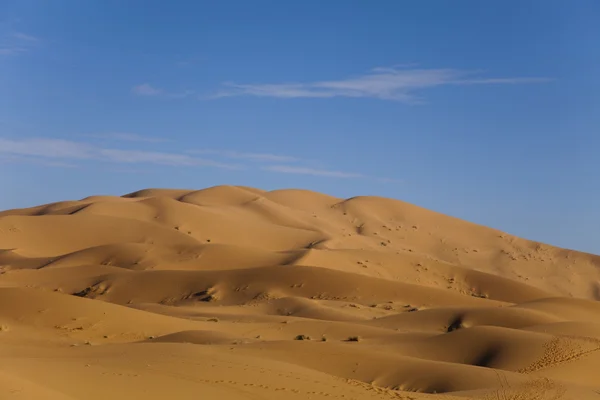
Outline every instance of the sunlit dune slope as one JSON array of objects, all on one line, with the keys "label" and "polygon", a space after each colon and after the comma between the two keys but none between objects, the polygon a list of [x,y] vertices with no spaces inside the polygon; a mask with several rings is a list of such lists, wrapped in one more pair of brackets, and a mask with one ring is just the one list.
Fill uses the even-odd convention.
[{"label": "sunlit dune slope", "polygon": [[0,398],[45,399],[215,398],[226,399],[431,399],[444,394],[446,399],[600,399],[600,263],[598,256],[550,246],[430,211],[401,201],[375,197],[338,198],[303,190],[266,191],[245,187],[221,186],[200,190],[146,189],[119,197],[101,196],[0,212]]}]

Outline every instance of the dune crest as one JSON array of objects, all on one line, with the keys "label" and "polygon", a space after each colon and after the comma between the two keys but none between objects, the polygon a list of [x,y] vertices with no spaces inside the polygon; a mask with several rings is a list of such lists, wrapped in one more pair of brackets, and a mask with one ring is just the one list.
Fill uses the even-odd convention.
[{"label": "dune crest", "polygon": [[0,398],[89,399],[114,398],[332,399],[598,399],[600,353],[600,256],[550,246],[447,216],[396,200],[366,196],[343,199],[304,190],[265,191],[248,187],[221,186],[198,190],[145,189],[119,197],[99,196],[0,212]]}]

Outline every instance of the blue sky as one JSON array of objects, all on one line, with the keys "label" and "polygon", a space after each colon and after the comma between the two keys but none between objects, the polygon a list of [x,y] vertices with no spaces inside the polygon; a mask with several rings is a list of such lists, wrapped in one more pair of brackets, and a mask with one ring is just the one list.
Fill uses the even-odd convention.
[{"label": "blue sky", "polygon": [[295,187],[315,190],[339,196],[370,195],[393,197],[528,238],[600,254],[600,45],[600,3],[594,0],[426,1],[210,1],[107,0],[97,1],[0,0],[0,210],[98,194],[122,194],[146,187],[200,188],[220,184],[239,184],[269,189]]}]

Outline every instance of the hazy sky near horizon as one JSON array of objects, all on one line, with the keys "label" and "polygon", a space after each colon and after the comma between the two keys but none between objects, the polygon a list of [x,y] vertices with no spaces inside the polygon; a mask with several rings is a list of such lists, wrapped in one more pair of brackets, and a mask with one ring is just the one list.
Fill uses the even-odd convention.
[{"label": "hazy sky near horizon", "polygon": [[219,184],[237,184],[269,189],[296,187],[314,190],[342,197],[375,195],[395,198],[531,239],[600,254],[600,26],[600,2],[594,0],[426,1],[368,1],[348,0],[264,1],[52,0],[0,0],[0,210],[101,194],[122,194],[149,187],[201,188]]}]

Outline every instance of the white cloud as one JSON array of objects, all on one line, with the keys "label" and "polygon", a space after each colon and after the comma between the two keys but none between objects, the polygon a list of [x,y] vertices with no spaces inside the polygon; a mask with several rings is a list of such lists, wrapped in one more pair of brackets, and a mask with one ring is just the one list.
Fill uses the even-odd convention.
[{"label": "white cloud", "polygon": [[0,154],[16,155],[21,156],[34,156],[52,158],[75,159],[88,159],[93,157],[93,148],[87,144],[59,139],[33,138],[34,139],[13,140],[0,138]]},{"label": "white cloud", "polygon": [[144,96],[154,96],[158,95],[162,93],[162,90],[154,87],[147,83],[143,83],[132,88],[132,92],[137,95]]},{"label": "white cloud", "polygon": [[0,55],[4,56],[13,55],[26,52],[28,50],[27,49],[19,47],[14,47],[2,45],[0,43]]},{"label": "white cloud", "polygon": [[[233,170],[246,169],[243,165],[221,162],[194,156],[194,154],[209,154],[232,159],[271,163],[296,162],[296,165],[277,164],[273,165],[263,165],[259,168],[264,171],[279,173],[349,179],[361,178],[378,180],[387,183],[398,183],[395,179],[373,177],[360,173],[326,169],[307,166],[307,160],[288,156],[265,153],[250,153],[222,150],[199,150],[182,153],[178,152],[152,151],[133,149],[112,148],[95,145],[90,143],[50,138],[36,138],[18,139],[0,138],[0,163],[24,163],[48,166],[73,168],[85,161],[93,161],[116,165],[140,166],[149,165],[159,165],[177,167],[210,167]],[[132,136],[126,135],[123,139],[135,142],[139,139],[136,135]]]},{"label": "white cloud", "polygon": [[191,90],[186,90],[179,92],[167,92],[159,88],[154,87],[148,83],[144,83],[133,87],[131,90],[135,95],[152,97],[150,96],[159,96],[165,98],[180,99],[190,97],[195,95],[197,91]]},{"label": "white cloud", "polygon": [[39,42],[39,39],[33,36],[20,32],[13,32],[6,34],[0,35],[0,56],[8,56],[15,55],[28,52],[33,46]]},{"label": "white cloud", "polygon": [[119,163],[129,163],[127,164],[144,163],[174,166],[208,166],[229,169],[240,169],[239,166],[200,159],[183,154],[147,151],[112,149],[99,149],[98,153],[103,159]]},{"label": "white cloud", "polygon": [[139,142],[156,143],[165,142],[169,140],[165,138],[161,138],[146,136],[134,133],[118,132],[107,132],[109,133],[95,134],[86,134],[81,136],[93,138],[104,139],[118,141]]},{"label": "white cloud", "polygon": [[40,40],[37,37],[20,32],[15,32],[11,34],[12,37],[18,40],[26,41],[31,42],[36,42]]},{"label": "white cloud", "polygon": [[404,181],[400,179],[388,178],[384,177],[375,178],[378,179],[376,180],[382,183],[404,183]]},{"label": "white cloud", "polygon": [[270,165],[262,168],[263,170],[272,172],[288,174],[307,175],[323,177],[347,179],[359,179],[359,178],[375,180],[384,183],[402,183],[402,180],[384,177],[375,177],[359,173],[341,171],[300,166],[278,165]]},{"label": "white cloud", "polygon": [[475,76],[474,72],[451,69],[403,69],[398,67],[386,68],[379,67],[372,70],[368,73],[360,76],[338,80],[330,80],[302,83],[287,83],[275,84],[271,83],[249,84],[225,83],[223,89],[211,97],[215,98],[237,96],[276,97],[274,98],[330,98],[334,97],[373,98],[400,101],[410,103],[416,103],[420,101],[413,92],[424,89],[447,85],[502,84],[521,84],[547,82],[547,78],[484,78]]},{"label": "white cloud", "polygon": [[233,159],[242,159],[251,161],[262,162],[292,162],[299,161],[298,158],[285,155],[280,155],[267,153],[263,153],[241,152],[229,150],[200,149],[202,150],[193,150],[189,152],[195,154],[210,154],[222,157]]},{"label": "white cloud", "polygon": [[36,138],[16,140],[0,138],[0,156],[7,160],[28,157],[35,157],[56,163],[66,163],[70,161],[92,160],[104,162],[127,164],[147,164],[190,167],[197,166],[207,166],[226,169],[240,169],[241,166],[193,157],[185,154],[164,152],[105,148],[94,146],[90,144],[59,139]]},{"label": "white cloud", "polygon": [[40,165],[50,167],[73,168],[77,168],[76,164],[56,160],[37,157],[26,156],[16,155],[4,155],[0,154],[0,164],[27,164]]},{"label": "white cloud", "polygon": [[316,169],[305,167],[296,166],[276,165],[268,166],[261,168],[264,170],[274,172],[290,174],[294,174],[309,175],[326,177],[341,178],[363,178],[367,177],[363,174],[338,171],[330,170]]}]

